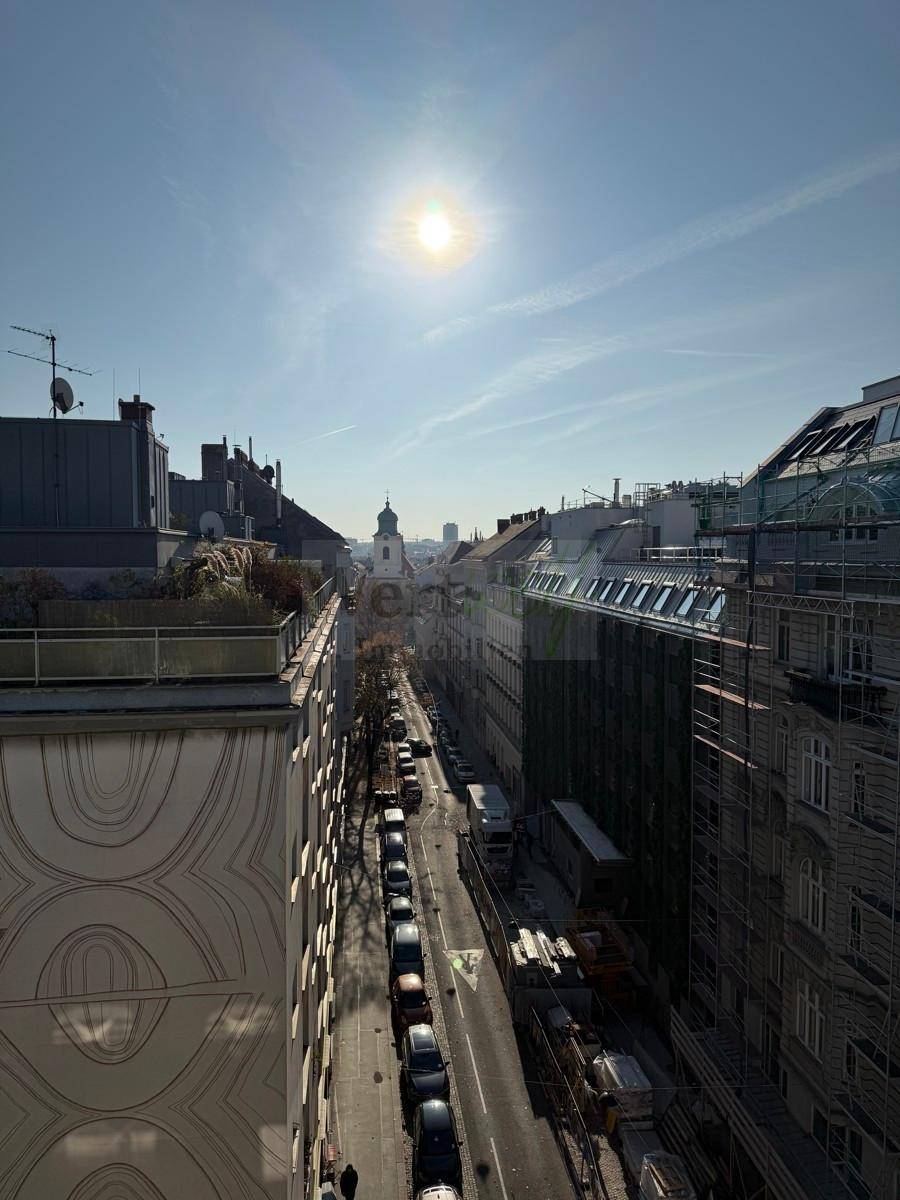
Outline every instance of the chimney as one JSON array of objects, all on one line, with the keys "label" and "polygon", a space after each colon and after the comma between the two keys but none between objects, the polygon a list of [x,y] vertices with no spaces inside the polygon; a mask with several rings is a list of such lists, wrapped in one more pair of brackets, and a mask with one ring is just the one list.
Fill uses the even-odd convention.
[{"label": "chimney", "polygon": [[280,528],[282,521],[282,488],[281,465],[280,459],[276,459],[275,472],[276,502],[276,506],[275,510],[276,516],[276,526]]},{"label": "chimney", "polygon": [[204,481],[224,481],[228,479],[227,464],[227,445],[223,439],[222,443],[201,444],[201,476]]},{"label": "chimney", "polygon": [[153,405],[146,402],[142,402],[139,394],[134,394],[131,402],[125,401],[120,398],[118,401],[120,420],[125,421],[134,421],[146,425],[152,432],[153,426],[152,421]]},{"label": "chimney", "polygon": [[615,477],[614,480],[613,505],[616,507],[620,507],[620,489],[621,477]]},{"label": "chimney", "polygon": [[509,527],[511,523],[510,519],[501,518],[497,520],[497,533],[500,534],[506,531]]}]

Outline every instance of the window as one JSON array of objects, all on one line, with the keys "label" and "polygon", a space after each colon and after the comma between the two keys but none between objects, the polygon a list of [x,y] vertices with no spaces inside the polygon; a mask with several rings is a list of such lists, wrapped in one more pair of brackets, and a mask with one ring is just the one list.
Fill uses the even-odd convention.
[{"label": "window", "polygon": [[587,589],[584,597],[586,600],[592,598],[598,587],[601,581],[599,577],[592,579],[592,580]]},{"label": "window", "polygon": [[708,622],[714,622],[718,620],[723,610],[725,603],[725,596],[723,591],[718,591],[715,595],[706,613],[704,613],[702,619]]},{"label": "window", "polygon": [[829,808],[831,769],[830,750],[826,742],[817,737],[807,736],[802,741],[801,800],[819,810],[825,811]]},{"label": "window", "polygon": [[775,771],[783,775],[787,774],[788,752],[788,729],[783,720],[779,720],[775,728],[774,745],[774,759],[773,766]]},{"label": "window", "polygon": [[801,861],[799,872],[799,904],[798,908],[800,919],[819,933],[824,933],[826,920],[826,900],[821,866],[808,857]]},{"label": "window", "polygon": [[786,844],[784,838],[776,834],[772,840],[772,876],[783,883],[785,876]]},{"label": "window", "polygon": [[820,994],[805,979],[797,981],[796,1004],[796,1034],[800,1041],[819,1059],[823,1058],[825,1034],[825,1019]]},{"label": "window", "polygon": [[858,1057],[856,1047],[848,1037],[845,1043],[844,1068],[844,1077],[846,1081],[853,1083],[857,1082],[858,1074]]},{"label": "window", "polygon": [[857,761],[853,763],[852,770],[851,809],[853,817],[861,818],[865,817],[866,799],[866,774],[865,765],[861,762]]},{"label": "window", "polygon": [[641,583],[638,588],[631,602],[632,606],[637,608],[641,608],[650,590],[650,583]]},{"label": "window", "polygon": [[615,597],[614,603],[618,604],[622,604],[632,585],[632,581],[628,580],[623,584],[617,593]]},{"label": "window", "polygon": [[567,595],[573,595],[577,590],[582,580],[582,576],[576,576],[570,584],[567,590]]},{"label": "window", "polygon": [[790,613],[779,611],[777,620],[776,643],[776,660],[783,663],[790,663]]},{"label": "window", "polygon": [[898,413],[898,405],[883,407],[879,414],[872,445],[877,445],[882,444],[891,440],[896,417]]},{"label": "window", "polygon": [[596,597],[597,602],[602,602],[608,597],[614,585],[615,581],[614,580],[610,580],[603,583]]},{"label": "window", "polygon": [[383,548],[382,556],[384,560],[390,559],[390,551],[389,547],[385,545]]},{"label": "window", "polygon": [[772,941],[770,945],[769,968],[769,978],[779,986],[783,986],[784,976],[784,949],[779,943]]},{"label": "window", "polygon": [[667,605],[674,590],[673,585],[664,585],[655,600],[652,606],[652,612],[661,613]]},{"label": "window", "polygon": [[555,577],[554,583],[552,588],[553,592],[558,592],[560,589],[563,582],[565,581],[566,577],[564,573],[558,573]]},{"label": "window", "polygon": [[862,949],[862,913],[860,905],[855,899],[851,898],[849,907],[848,924],[848,941],[849,949],[854,953],[859,954]]},{"label": "window", "polygon": [[698,593],[697,589],[690,589],[685,593],[674,614],[681,617],[687,616],[695,601]]}]

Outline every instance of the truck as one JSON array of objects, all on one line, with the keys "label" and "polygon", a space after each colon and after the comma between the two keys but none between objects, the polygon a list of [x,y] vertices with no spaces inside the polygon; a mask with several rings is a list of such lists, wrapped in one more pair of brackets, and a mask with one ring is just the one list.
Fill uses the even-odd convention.
[{"label": "truck", "polygon": [[481,784],[473,783],[466,786],[466,809],[472,846],[481,861],[487,874],[498,884],[509,883],[512,873],[513,845],[513,824],[508,803],[501,789],[496,784]]}]

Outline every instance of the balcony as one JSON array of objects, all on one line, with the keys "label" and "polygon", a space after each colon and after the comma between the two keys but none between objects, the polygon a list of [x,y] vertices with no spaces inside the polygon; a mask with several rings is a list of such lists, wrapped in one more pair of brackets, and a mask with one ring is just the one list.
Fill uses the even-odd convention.
[{"label": "balcony", "polygon": [[769,1195],[774,1200],[847,1200],[847,1194],[840,1180],[827,1166],[823,1151],[809,1135],[805,1134],[791,1116],[776,1089],[755,1060],[745,1058],[738,1043],[719,1029],[692,1030],[674,1008],[671,1014],[671,1034],[676,1053],[682,1057],[704,1090],[704,1097],[721,1115],[767,1182]]},{"label": "balcony", "polygon": [[811,964],[820,970],[825,967],[828,955],[822,939],[809,926],[798,920],[792,920],[787,923],[786,931],[788,939],[792,947],[798,952]]},{"label": "balcony", "polygon": [[789,684],[789,698],[791,702],[805,704],[826,717],[837,721],[851,712],[877,716],[881,710],[881,699],[886,689],[866,683],[816,676],[804,671],[790,669],[785,671]]},{"label": "balcony", "polygon": [[[304,610],[267,625],[251,624],[208,625],[193,615],[191,602],[181,602],[180,624],[108,625],[101,627],[46,627],[27,629],[0,629],[0,687],[40,687],[90,683],[138,683],[171,684],[190,680],[235,681],[276,678],[285,670],[298,648],[311,631],[335,590],[331,579],[310,598]],[[158,607],[161,615],[175,611],[163,603]]]}]

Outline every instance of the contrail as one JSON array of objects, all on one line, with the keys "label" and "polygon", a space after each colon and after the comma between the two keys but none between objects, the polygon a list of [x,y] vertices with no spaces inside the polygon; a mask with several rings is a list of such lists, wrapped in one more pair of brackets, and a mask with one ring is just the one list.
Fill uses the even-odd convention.
[{"label": "contrail", "polygon": [[352,424],[329,431],[304,440],[300,444],[305,444],[326,438],[357,428],[357,424]]},{"label": "contrail", "polygon": [[480,313],[451,320],[426,332],[425,342],[439,343],[496,318],[511,316],[531,316],[567,308],[624,284],[648,272],[683,259],[697,252],[740,239],[776,221],[813,206],[834,199],[880,176],[891,174],[900,168],[900,143],[894,142],[858,161],[844,164],[812,180],[767,199],[732,206],[689,222],[672,233],[655,238],[640,246],[628,249],[547,287],[489,307]]}]

